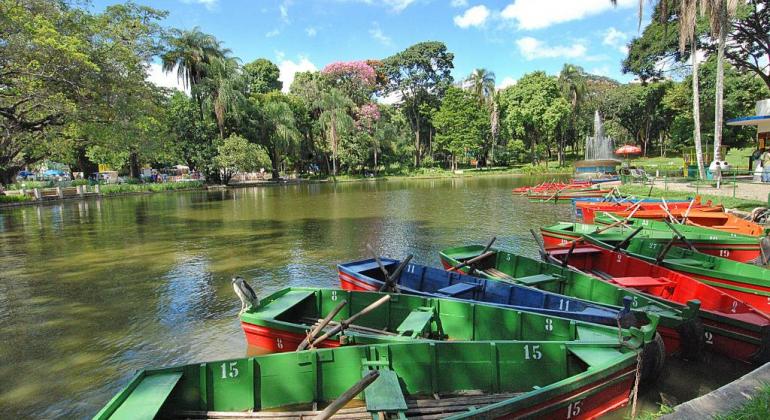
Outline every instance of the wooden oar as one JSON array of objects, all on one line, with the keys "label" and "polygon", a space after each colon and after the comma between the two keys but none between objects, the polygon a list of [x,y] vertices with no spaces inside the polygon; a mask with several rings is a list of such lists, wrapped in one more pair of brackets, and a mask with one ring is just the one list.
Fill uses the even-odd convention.
[{"label": "wooden oar", "polygon": [[561,261],[554,257],[549,254],[545,248],[545,246],[536,232],[532,229],[530,229],[530,232],[538,246],[541,258],[544,262],[552,262],[556,264],[561,264]]},{"label": "wooden oar", "polygon": [[660,265],[664,259],[666,255],[672,246],[675,240],[674,236],[672,238],[661,251],[656,258],[656,265]]},{"label": "wooden oar", "polygon": [[308,347],[309,344],[314,340],[316,335],[324,329],[329,323],[343,308],[347,304],[347,300],[343,300],[334,308],[313,328],[309,332],[306,337],[297,347],[297,351],[301,351]]},{"label": "wooden oar", "polygon": [[620,219],[616,217],[616,216],[611,213],[607,212],[604,212],[605,216],[606,215],[612,219],[617,222],[617,221],[622,222],[622,224],[626,227],[630,228],[631,226],[626,223],[627,219],[628,218]]},{"label": "wooden oar", "polygon": [[320,413],[314,417],[314,420],[326,420],[332,417],[335,413],[341,409],[354,398],[363,391],[379,377],[380,373],[378,370],[371,370],[360,380],[336,399]]},{"label": "wooden oar", "polygon": [[410,254],[403,260],[390,276],[387,277],[385,282],[379,291],[393,291],[397,293],[400,293],[397,280],[398,280],[404,268],[410,261],[414,256]]},{"label": "wooden oar", "polygon": [[688,207],[685,212],[682,219],[682,224],[685,224],[687,220],[689,213],[695,201],[695,199],[692,199],[688,206]]},{"label": "wooden oar", "polygon": [[681,222],[676,218],[673,215],[670,211],[667,203],[663,197],[661,199],[663,205],[659,205],[664,211],[668,216],[672,222],[673,223],[681,224]]},{"label": "wooden oar", "polygon": [[383,304],[391,298],[391,295],[386,295],[369,305],[359,312],[353,315],[347,319],[342,321],[336,326],[330,329],[329,331],[312,341],[311,346],[315,346],[331,336],[344,330],[347,326],[351,324],[358,318],[369,313]]},{"label": "wooden oar", "polygon": [[489,251],[492,246],[496,240],[496,237],[492,237],[492,238],[488,243],[480,254],[464,262],[459,263],[452,267],[446,271],[456,271],[466,266],[470,265],[483,259],[495,253]]},{"label": "wooden oar", "polygon": [[664,221],[669,228],[689,247],[692,251],[699,252],[697,248],[681,233],[675,228],[674,228],[672,224],[667,221]]},{"label": "wooden oar", "polygon": [[373,249],[370,244],[367,243],[366,247],[370,252],[374,258],[384,276],[385,281],[386,280],[388,279],[390,275],[381,260],[377,254]]},{"label": "wooden oar", "polygon": [[624,247],[629,243],[631,239],[644,229],[644,228],[640,226],[633,232],[622,241],[618,243],[614,248],[613,246],[613,251],[617,251]]}]

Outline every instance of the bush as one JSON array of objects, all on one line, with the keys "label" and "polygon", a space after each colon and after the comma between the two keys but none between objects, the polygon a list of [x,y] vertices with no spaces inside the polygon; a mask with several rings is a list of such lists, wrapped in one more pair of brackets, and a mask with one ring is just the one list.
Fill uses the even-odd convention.
[{"label": "bush", "polygon": [[76,179],[72,181],[71,181],[70,185],[73,186],[91,185],[91,182],[87,179]]},{"label": "bush", "polygon": [[23,188],[25,189],[44,188],[50,188],[54,186],[52,181],[22,181],[12,184],[10,184],[4,189],[9,190],[19,190]]},{"label": "bush", "polygon": [[32,197],[25,195],[14,195],[10,196],[4,195],[0,195],[0,203],[5,203],[22,202],[31,201]]},{"label": "bush", "polygon": [[128,193],[153,192],[159,192],[179,190],[200,188],[204,185],[202,181],[188,181],[186,182],[155,183],[145,184],[109,184],[100,186],[100,190],[102,194],[109,195]]}]

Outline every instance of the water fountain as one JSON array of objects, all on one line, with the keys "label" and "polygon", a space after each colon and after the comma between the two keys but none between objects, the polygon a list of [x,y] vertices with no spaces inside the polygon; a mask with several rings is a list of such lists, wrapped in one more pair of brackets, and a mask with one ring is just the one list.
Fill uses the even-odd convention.
[{"label": "water fountain", "polygon": [[585,153],[585,160],[575,162],[575,179],[592,179],[618,175],[616,168],[621,162],[614,157],[614,142],[612,138],[605,136],[603,126],[598,109],[595,113],[594,124],[594,136],[586,136]]}]

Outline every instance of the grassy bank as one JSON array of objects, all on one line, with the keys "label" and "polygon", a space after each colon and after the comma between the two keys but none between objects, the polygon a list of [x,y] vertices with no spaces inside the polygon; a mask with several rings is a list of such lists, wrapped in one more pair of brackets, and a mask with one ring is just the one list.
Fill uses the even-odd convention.
[{"label": "grassy bank", "polygon": [[112,184],[100,185],[100,192],[104,195],[113,195],[129,193],[158,192],[185,190],[202,188],[204,184],[202,181],[189,181],[185,182],[178,182],[138,184]]},{"label": "grassy bank", "polygon": [[[571,174],[575,169],[570,166],[559,167],[555,162],[548,165],[527,165],[512,167],[466,168],[461,168],[456,171],[440,168],[421,168],[415,169],[399,168],[395,168],[379,172],[376,176],[359,174],[342,174],[335,177],[336,181],[353,181],[369,179],[434,178],[472,177],[509,174],[514,175],[564,175]],[[319,175],[314,176],[302,176],[301,179],[306,180],[332,180],[331,176]]]},{"label": "grassy bank", "polygon": [[750,400],[747,404],[724,415],[715,415],[714,420],[764,420],[770,417],[770,384],[765,384]]},{"label": "grassy bank", "polygon": [[[694,196],[694,192],[668,191],[658,188],[654,188],[638,185],[631,185],[627,184],[618,187],[621,193],[638,197],[647,197],[673,199],[686,199]],[[701,198],[703,202],[710,200],[714,203],[723,205],[727,208],[735,208],[746,211],[750,211],[757,207],[766,207],[767,203],[759,201],[705,194],[700,194]]]}]

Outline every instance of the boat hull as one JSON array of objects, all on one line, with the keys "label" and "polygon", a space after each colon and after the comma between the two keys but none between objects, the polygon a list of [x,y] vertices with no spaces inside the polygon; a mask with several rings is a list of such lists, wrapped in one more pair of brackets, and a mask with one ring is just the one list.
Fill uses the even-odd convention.
[{"label": "boat hull", "polygon": [[[241,321],[241,326],[244,332],[247,342],[249,346],[256,347],[271,353],[294,351],[298,348],[299,344],[305,339],[306,335],[283,330],[253,324]],[[338,340],[327,339],[317,345],[318,348],[332,348],[341,346]]]}]

